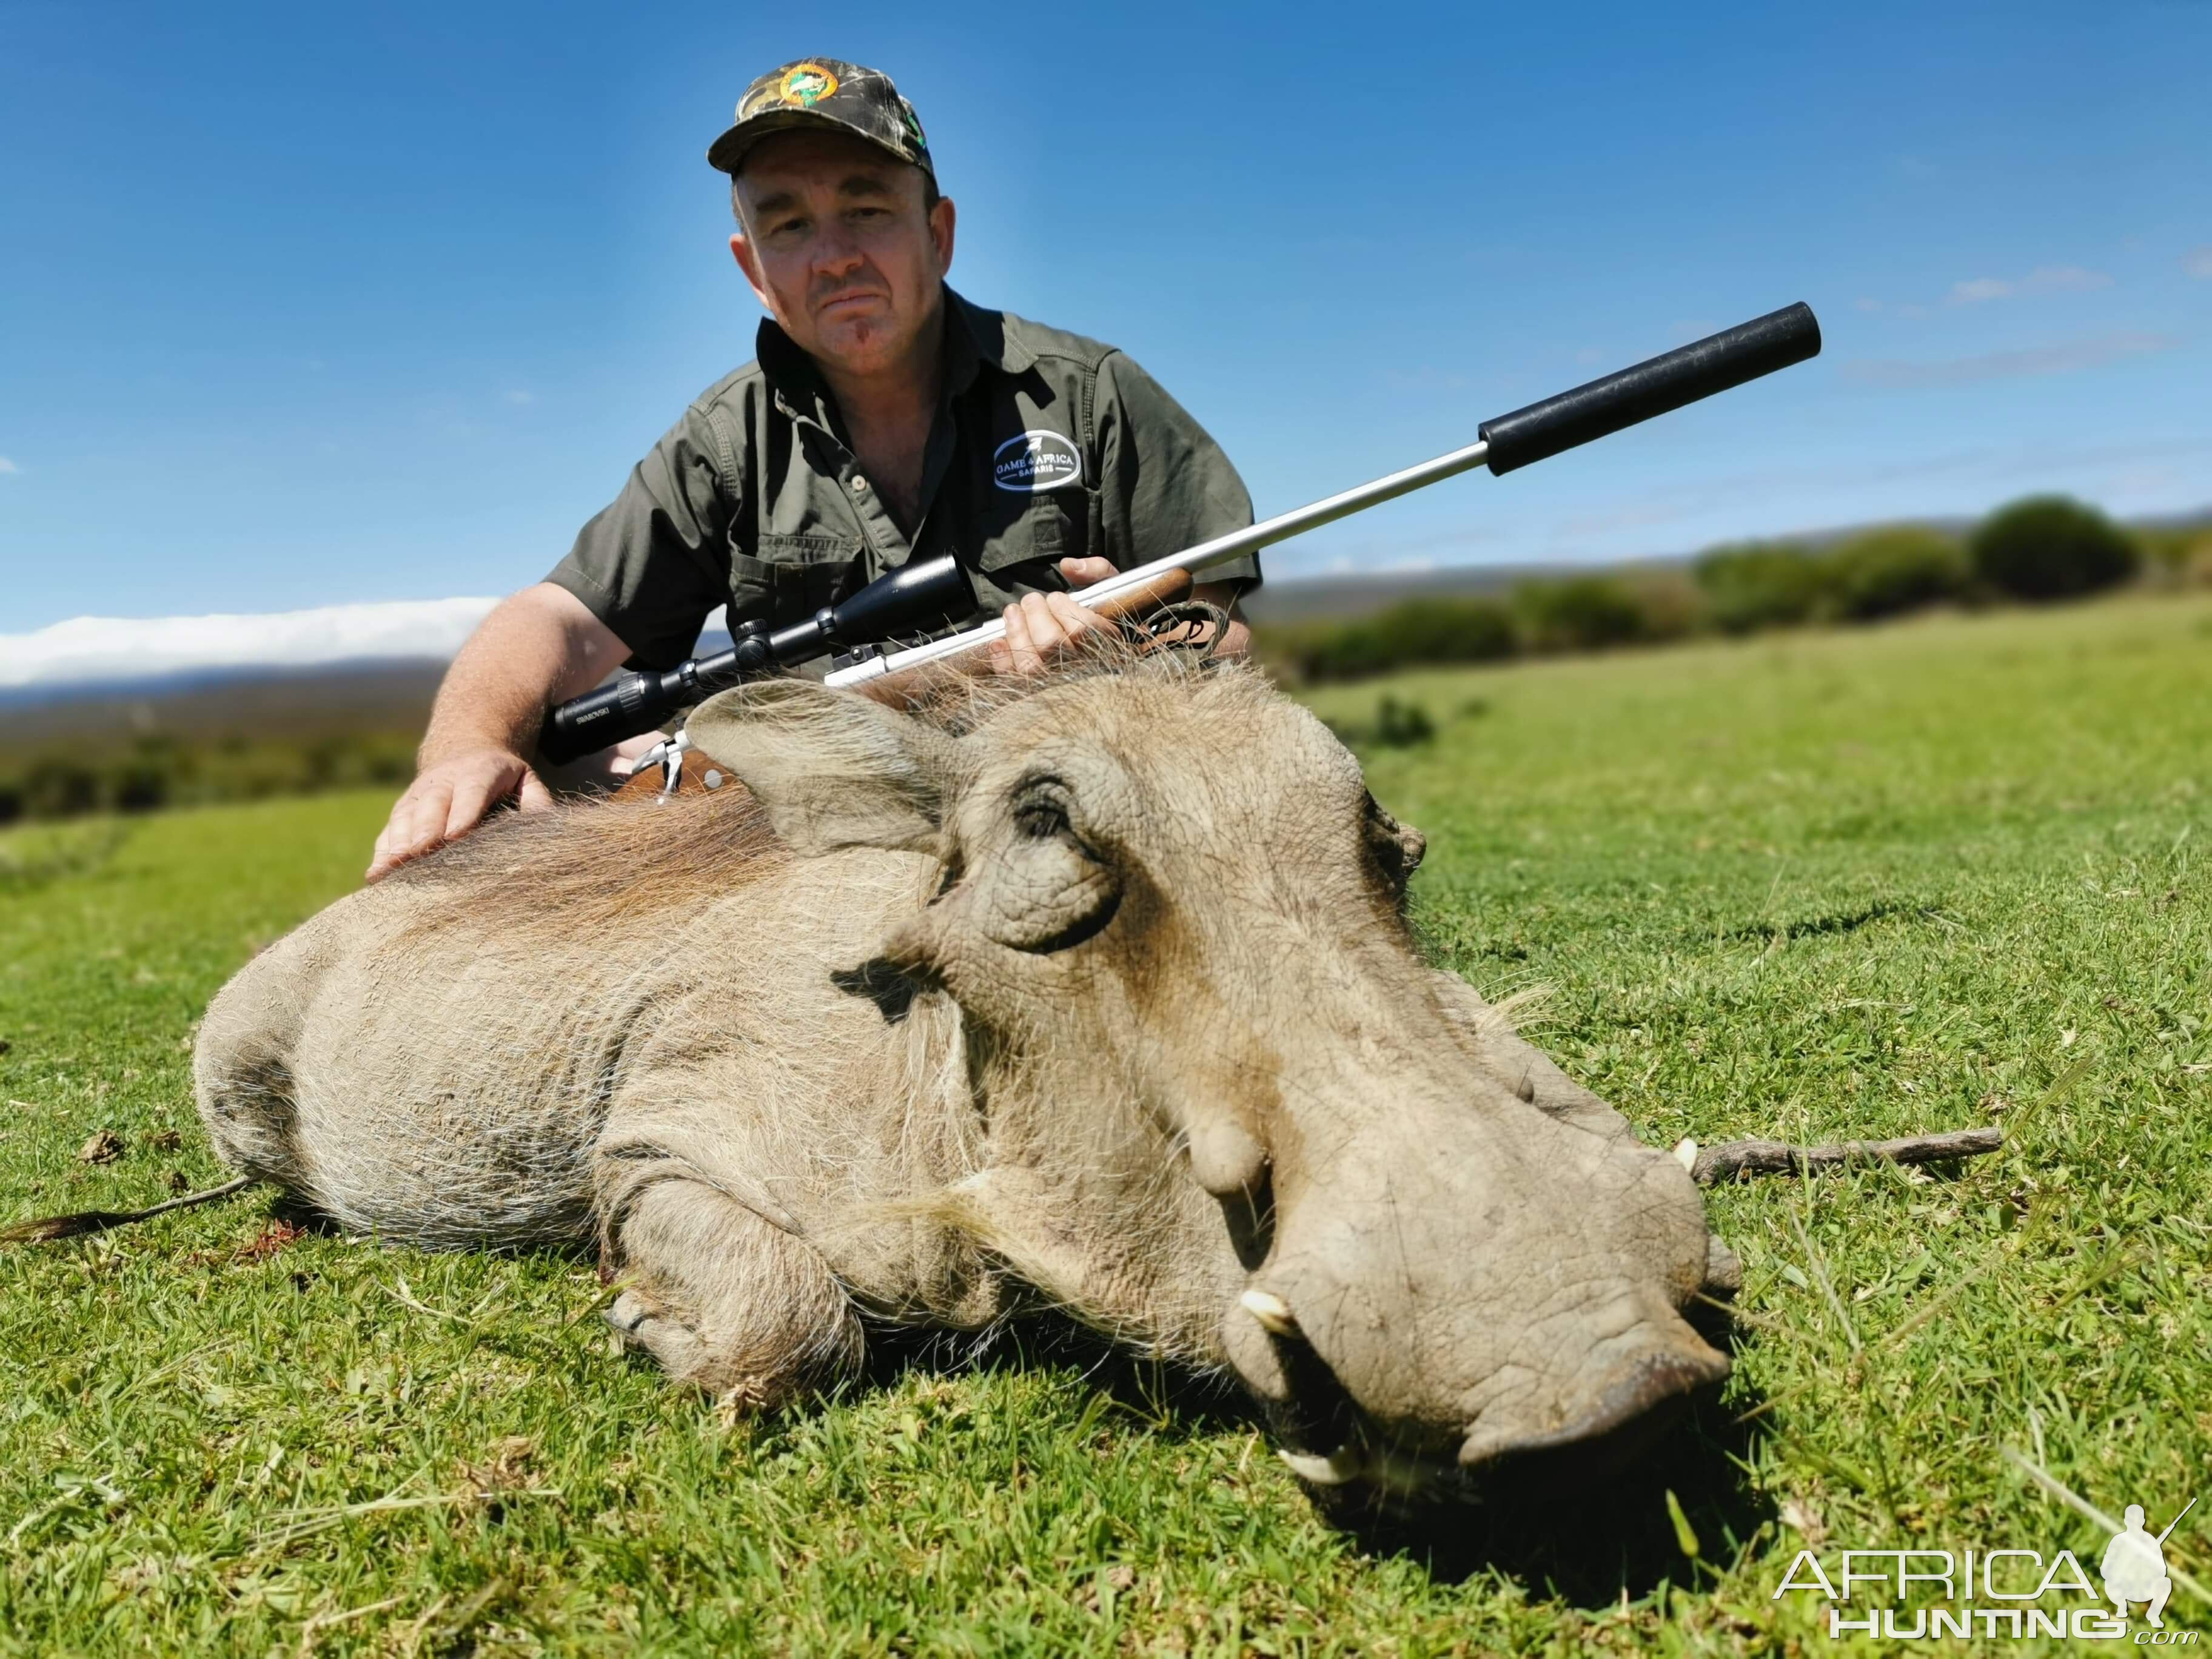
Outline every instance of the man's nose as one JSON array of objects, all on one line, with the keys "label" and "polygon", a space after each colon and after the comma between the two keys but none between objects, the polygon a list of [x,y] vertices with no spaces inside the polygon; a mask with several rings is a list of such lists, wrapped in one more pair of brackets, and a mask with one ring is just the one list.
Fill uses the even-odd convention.
[{"label": "man's nose", "polygon": [[851,231],[841,223],[833,223],[823,228],[816,239],[811,267],[817,275],[836,277],[848,275],[863,263],[864,255]]}]

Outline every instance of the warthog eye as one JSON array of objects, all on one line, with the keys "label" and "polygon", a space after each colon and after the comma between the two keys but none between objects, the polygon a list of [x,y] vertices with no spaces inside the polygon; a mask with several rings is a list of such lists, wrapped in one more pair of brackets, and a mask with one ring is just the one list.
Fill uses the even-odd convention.
[{"label": "warthog eye", "polygon": [[1049,839],[1068,832],[1070,823],[1065,809],[1057,800],[1042,797],[1032,797],[1018,805],[1014,815],[1016,825],[1024,836],[1039,840]]},{"label": "warthog eye", "polygon": [[1086,858],[1097,858],[1091,848],[1073,833],[1068,805],[1068,787],[1063,779],[1052,775],[1033,775],[1024,778],[1017,789],[1012,814],[1017,831],[1026,839],[1042,841],[1063,838],[1071,842]]},{"label": "warthog eye", "polygon": [[1036,773],[1022,780],[1010,805],[1015,836],[983,887],[988,932],[999,943],[1030,954],[1051,954],[1085,942],[1103,929],[1115,914],[1121,892],[1111,866],[1073,828],[1072,791],[1060,777]]}]

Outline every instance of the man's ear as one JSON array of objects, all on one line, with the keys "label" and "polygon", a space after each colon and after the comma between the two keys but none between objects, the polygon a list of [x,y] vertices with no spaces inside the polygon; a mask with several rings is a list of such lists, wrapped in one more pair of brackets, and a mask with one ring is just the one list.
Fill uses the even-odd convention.
[{"label": "man's ear", "polygon": [[803,856],[852,846],[935,852],[946,805],[965,779],[965,757],[958,742],[914,717],[859,696],[802,680],[773,679],[747,684],[715,696],[691,713],[686,728],[693,745],[744,783],[766,810],[776,835]]},{"label": "man's ear", "polygon": [[759,269],[757,252],[744,232],[741,230],[730,235],[729,245],[734,258],[750,288],[763,307],[773,311],[772,304]]}]

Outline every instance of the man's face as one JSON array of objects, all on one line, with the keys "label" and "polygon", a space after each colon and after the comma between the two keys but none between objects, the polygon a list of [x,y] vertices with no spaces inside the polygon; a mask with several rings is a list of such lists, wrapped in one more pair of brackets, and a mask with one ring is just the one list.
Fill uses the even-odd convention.
[{"label": "man's face", "polygon": [[878,373],[907,362],[921,330],[933,321],[953,248],[955,215],[949,199],[924,211],[922,173],[862,141],[830,133],[787,132],[766,139],[746,156],[737,181],[743,228],[732,240],[732,252],[756,293],[795,343],[826,365],[854,376]]}]

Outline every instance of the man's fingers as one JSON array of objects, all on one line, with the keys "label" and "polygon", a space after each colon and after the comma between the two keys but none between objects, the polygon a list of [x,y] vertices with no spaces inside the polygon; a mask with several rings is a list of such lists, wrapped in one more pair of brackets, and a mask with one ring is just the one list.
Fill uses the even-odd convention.
[{"label": "man's fingers", "polygon": [[1024,622],[1032,647],[1040,660],[1039,668],[1063,651],[1067,642],[1064,628],[1042,592],[1034,592],[1024,596],[1020,602]]},{"label": "man's fingers", "polygon": [[453,790],[449,781],[433,776],[418,781],[411,807],[399,823],[401,831],[396,854],[402,860],[433,846],[440,840],[451,811]]},{"label": "man's fingers", "polygon": [[1077,604],[1064,593],[1052,592],[1043,596],[1048,610],[1059,624],[1066,641],[1072,643],[1078,635],[1105,629],[1109,625],[1096,611]]},{"label": "man's fingers", "polygon": [[436,778],[419,779],[397,802],[382,833],[377,838],[365,879],[375,881],[432,843],[450,808],[450,787]]},{"label": "man's fingers", "polygon": [[549,809],[556,804],[550,791],[534,769],[526,768],[523,773],[519,795],[519,810],[527,812]]},{"label": "man's fingers", "polygon": [[486,749],[452,758],[422,773],[395,805],[382,832],[377,838],[365,878],[373,882],[409,860],[470,832],[498,800],[519,791],[523,806],[534,809],[552,805],[550,791],[519,755]]},{"label": "man's fingers", "polygon": [[1064,557],[1059,562],[1059,568],[1071,587],[1085,587],[1117,574],[1117,567],[1103,557]]},{"label": "man's fingers", "polygon": [[1024,603],[1018,602],[1007,606],[1002,615],[1006,629],[1005,641],[1008,651],[1007,667],[1009,672],[1018,674],[1031,674],[1041,672],[1043,665],[1042,656],[1033,638]]},{"label": "man's fingers", "polygon": [[437,830],[436,837],[441,842],[458,839],[477,826],[494,804],[509,793],[513,781],[512,773],[505,769],[488,769],[474,772],[457,781],[450,794],[447,816]]}]

